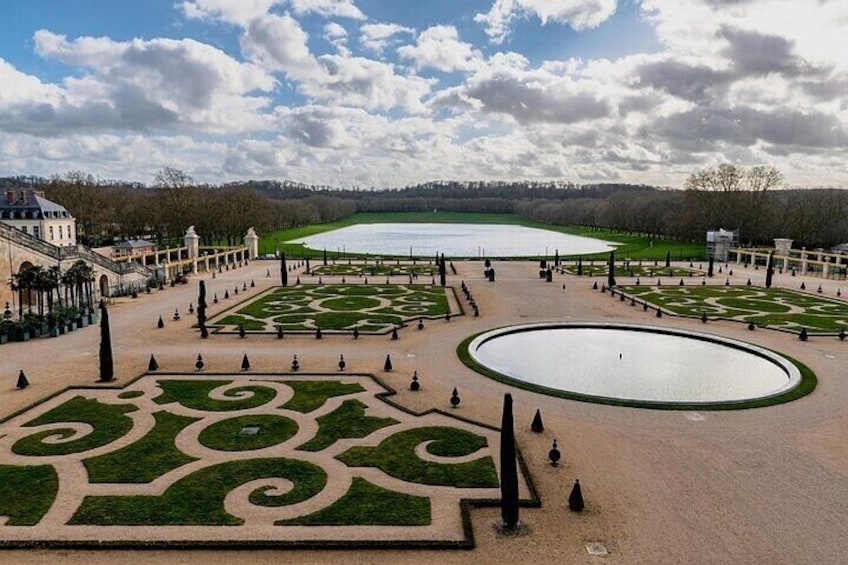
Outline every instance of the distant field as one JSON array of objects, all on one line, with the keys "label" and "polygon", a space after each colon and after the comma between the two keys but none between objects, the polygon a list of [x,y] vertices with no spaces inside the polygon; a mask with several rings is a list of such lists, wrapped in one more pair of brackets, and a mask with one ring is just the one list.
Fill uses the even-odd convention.
[{"label": "distant field", "polygon": [[[704,244],[658,239],[651,239],[645,236],[573,226],[555,226],[532,221],[512,214],[487,214],[440,212],[405,212],[403,213],[368,213],[356,214],[338,221],[278,231],[263,236],[259,242],[260,253],[273,253],[276,248],[293,259],[308,255],[316,258],[323,254],[323,250],[308,249],[299,244],[284,244],[285,241],[300,240],[315,234],[363,223],[464,223],[517,225],[542,229],[569,234],[595,238],[618,243],[617,255],[621,258],[664,260],[670,251],[672,260],[701,260],[705,258],[705,248]],[[605,258],[606,254],[587,255],[585,258]]]}]

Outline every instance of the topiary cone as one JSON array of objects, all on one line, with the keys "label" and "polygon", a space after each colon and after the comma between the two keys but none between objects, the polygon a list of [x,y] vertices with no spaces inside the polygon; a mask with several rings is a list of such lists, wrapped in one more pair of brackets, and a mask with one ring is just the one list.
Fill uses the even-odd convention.
[{"label": "topiary cone", "polygon": [[544,427],[540,411],[541,410],[537,409],[531,424],[531,430],[536,433],[541,433],[544,431]]},{"label": "topiary cone", "polygon": [[243,371],[247,371],[250,369],[250,365],[249,360],[247,354],[244,354],[243,359],[241,365],[241,370]]},{"label": "topiary cone", "polygon": [[584,503],[581,486],[580,487],[579,479],[576,479],[568,499],[569,505],[569,509],[574,512],[581,512],[584,508]]},{"label": "topiary cone", "polygon": [[204,362],[202,357],[201,354],[198,354],[195,364],[196,369],[197,371],[201,371],[202,370],[204,366]]},{"label": "topiary cone", "polygon": [[156,371],[160,368],[153,354],[151,354],[150,359],[148,365],[148,371]]},{"label": "topiary cone", "polygon": [[393,328],[391,335],[391,339],[393,340],[397,340],[398,339],[398,335],[397,328]]},{"label": "topiary cone", "polygon": [[23,390],[29,386],[29,382],[26,376],[22,370],[20,370],[16,385],[16,389]]},{"label": "topiary cone", "polygon": [[157,328],[161,329],[164,328],[164,322],[162,316],[160,315],[158,319],[157,326]]},{"label": "topiary cone", "polygon": [[393,368],[392,363],[390,356],[390,354],[387,354],[383,370],[386,372],[391,372]]}]

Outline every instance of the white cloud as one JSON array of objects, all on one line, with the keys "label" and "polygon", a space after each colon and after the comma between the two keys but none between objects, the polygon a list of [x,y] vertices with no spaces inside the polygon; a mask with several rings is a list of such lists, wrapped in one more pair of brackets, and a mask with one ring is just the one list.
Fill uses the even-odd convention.
[{"label": "white cloud", "polygon": [[62,131],[94,131],[106,129],[150,130],[185,128],[211,132],[244,131],[263,127],[263,120],[260,111],[270,100],[254,93],[271,91],[276,85],[274,78],[255,65],[238,62],[219,49],[188,39],[179,40],[161,39],[116,42],[108,38],[83,37],[72,40],[45,30],[39,30],[34,37],[36,51],[44,58],[61,62],[87,70],[81,77],[68,77],[62,87],[51,86],[44,91],[51,96],[0,105],[0,129],[49,135]]},{"label": "white cloud", "polygon": [[295,14],[316,13],[325,17],[341,17],[359,20],[364,20],[368,18],[357,8],[352,0],[290,0],[291,6]]},{"label": "white cloud", "polygon": [[493,43],[500,44],[510,34],[512,22],[517,18],[537,16],[543,25],[550,21],[567,25],[578,31],[597,27],[614,14],[616,10],[616,0],[494,0],[488,13],[478,13],[475,17],[476,22],[484,24],[485,31]]},{"label": "white cloud", "polygon": [[376,53],[381,53],[390,42],[399,34],[414,34],[415,30],[411,28],[392,23],[379,23],[375,24],[365,24],[360,27],[360,38],[359,40],[363,47]]},{"label": "white cloud", "polygon": [[287,14],[279,15],[270,15],[251,21],[246,27],[240,41],[243,52],[251,60],[269,70],[282,71],[296,80],[303,80],[316,75],[320,72],[317,62],[307,46],[308,35],[297,21]]},{"label": "white cloud", "polygon": [[429,67],[444,72],[450,72],[459,70],[466,71],[473,70],[482,59],[482,54],[470,44],[459,40],[458,32],[454,26],[437,25],[426,29],[418,36],[416,44],[403,46],[397,50],[401,58],[412,60],[417,68]]},{"label": "white cloud", "polygon": [[188,19],[198,19],[219,20],[243,26],[253,20],[266,15],[274,5],[280,4],[282,0],[185,0],[176,4]]}]

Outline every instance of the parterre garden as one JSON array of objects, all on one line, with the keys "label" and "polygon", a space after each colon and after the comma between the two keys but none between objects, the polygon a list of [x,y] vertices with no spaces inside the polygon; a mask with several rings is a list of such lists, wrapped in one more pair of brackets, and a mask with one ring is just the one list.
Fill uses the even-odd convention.
[{"label": "parterre garden", "polygon": [[[698,267],[665,266],[646,264],[633,264],[631,263],[626,265],[622,264],[616,264],[616,276],[643,277],[665,277],[669,276],[678,277],[702,277],[707,273]],[[583,276],[606,276],[608,273],[608,264],[601,262],[597,263],[593,262],[582,264],[582,272]],[[563,271],[568,274],[573,275],[578,275],[578,266],[575,264],[563,265]]]},{"label": "parterre garden", "polygon": [[355,277],[372,276],[407,276],[411,275],[432,277],[438,275],[438,270],[431,262],[423,261],[419,263],[414,263],[394,261],[381,261],[358,263],[330,263],[311,267],[310,271],[312,275],[335,276],[351,276]]},{"label": "parterre garden", "polygon": [[386,333],[412,319],[442,317],[451,312],[445,288],[431,285],[407,285],[343,284],[339,285],[299,285],[291,287],[277,287],[249,302],[226,312],[209,322],[213,326],[220,326],[218,331],[233,332],[242,328],[247,332],[273,332],[278,331],[313,332],[317,330],[352,331],[355,327],[358,331],[370,333]]},{"label": "parterre garden", "polygon": [[848,328],[848,302],[790,290],[749,286],[742,287],[724,286],[632,286],[624,285],[617,288],[625,294],[663,309],[664,312],[682,316],[717,318],[753,323],[758,326],[798,332],[803,328],[812,333],[837,333],[843,328]]},{"label": "parterre garden", "polygon": [[[151,539],[151,534],[132,534],[140,526],[172,526],[155,530],[154,540],[214,542],[222,535],[228,540],[289,543],[330,540],[352,527],[345,539],[463,542],[466,535],[460,519],[460,500],[488,503],[498,499],[497,431],[440,413],[410,414],[382,399],[388,391],[367,375],[334,377],[259,375],[254,376],[194,375],[146,375],[123,389],[70,389],[0,424],[0,544],[16,546],[58,540],[112,544],[122,540]],[[441,516],[447,507],[455,517],[441,525],[433,516]],[[306,532],[301,526],[337,526]],[[207,526],[228,526],[226,534]],[[522,483],[523,494],[531,491]]]}]

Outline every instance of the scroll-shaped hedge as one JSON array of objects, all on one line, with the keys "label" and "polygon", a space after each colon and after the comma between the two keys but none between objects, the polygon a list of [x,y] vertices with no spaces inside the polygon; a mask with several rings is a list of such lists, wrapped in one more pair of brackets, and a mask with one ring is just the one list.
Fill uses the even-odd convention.
[{"label": "scroll-shaped hedge", "polygon": [[264,458],[258,459],[233,461],[208,467],[187,476],[174,483],[160,496],[135,495],[127,496],[86,496],[69,523],[73,525],[240,525],[244,521],[224,511],[224,499],[233,489],[248,482],[262,479],[281,478],[292,482],[294,486],[291,490],[280,496],[265,494],[267,489],[259,488],[253,491],[248,498],[255,505],[273,507],[294,504],[310,498],[320,492],[326,486],[327,476],[323,469],[311,463],[283,458]]},{"label": "scroll-shaped hedge", "polygon": [[489,455],[464,463],[444,463],[421,460],[415,453],[416,446],[429,441],[427,452],[440,457],[459,457],[471,454],[488,445],[485,438],[461,429],[442,427],[425,427],[399,432],[389,437],[375,447],[354,447],[336,457],[351,467],[376,467],[393,477],[403,480],[423,484],[449,486],[461,488],[480,488],[495,487],[499,485],[495,466]]},{"label": "scroll-shaped hedge", "polygon": [[[110,443],[126,435],[132,428],[132,421],[125,413],[136,411],[137,407],[130,405],[114,405],[102,403],[96,400],[77,396],[23,425],[27,427],[66,423],[86,423],[94,429],[89,434],[79,434],[75,429],[58,427],[48,430],[44,430],[18,440],[11,448],[15,454],[27,456],[53,456],[84,452]],[[49,437],[72,438],[60,443],[45,443],[44,439]]]}]

